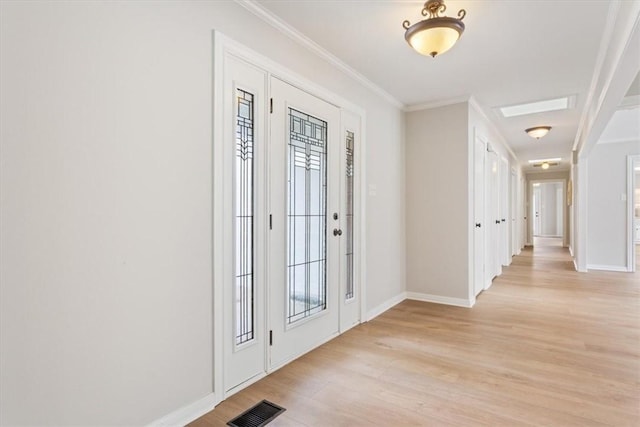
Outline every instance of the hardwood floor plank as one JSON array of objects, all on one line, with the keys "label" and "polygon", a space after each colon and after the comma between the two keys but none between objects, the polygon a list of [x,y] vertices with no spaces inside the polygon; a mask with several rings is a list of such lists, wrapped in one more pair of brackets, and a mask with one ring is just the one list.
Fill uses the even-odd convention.
[{"label": "hardwood floor plank", "polygon": [[640,274],[602,272],[576,273],[566,249],[557,246],[526,248],[494,282],[491,288],[480,295],[474,308],[470,309],[406,300],[369,322],[354,328],[224,401],[215,410],[193,422],[193,426],[220,426],[260,400],[267,399],[285,407],[287,411],[272,422],[272,426],[392,426],[413,425],[436,426],[486,425],[523,426],[640,426]]}]

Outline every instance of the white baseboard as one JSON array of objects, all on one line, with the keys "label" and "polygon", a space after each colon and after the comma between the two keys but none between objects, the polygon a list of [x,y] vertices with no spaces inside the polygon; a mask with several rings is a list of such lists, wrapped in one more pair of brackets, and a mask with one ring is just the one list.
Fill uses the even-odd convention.
[{"label": "white baseboard", "polygon": [[475,300],[456,298],[427,294],[412,292],[407,292],[407,299],[448,305],[461,307],[470,308],[475,304]]},{"label": "white baseboard", "polygon": [[568,247],[570,255],[573,257],[574,257],[574,254],[573,249],[571,245],[568,246]]},{"label": "white baseboard", "polygon": [[623,272],[629,272],[629,269],[625,266],[620,266],[602,265],[598,265],[588,264],[587,266],[587,270],[600,270],[604,271]]},{"label": "white baseboard", "polygon": [[369,321],[391,308],[401,302],[407,298],[406,292],[402,292],[374,308],[368,311],[366,315],[366,321]]},{"label": "white baseboard", "polygon": [[184,426],[209,412],[214,409],[216,403],[215,399],[215,395],[212,393],[203,398],[179,409],[149,424],[149,427],[163,427]]}]

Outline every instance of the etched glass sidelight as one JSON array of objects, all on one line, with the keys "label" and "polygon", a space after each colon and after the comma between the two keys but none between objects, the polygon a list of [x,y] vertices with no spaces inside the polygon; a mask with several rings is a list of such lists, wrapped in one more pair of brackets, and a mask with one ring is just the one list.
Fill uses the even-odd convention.
[{"label": "etched glass sidelight", "polygon": [[348,300],[354,298],[354,246],[354,201],[353,197],[354,191],[354,132],[346,131],[346,166],[345,170],[346,178],[345,180],[346,210],[346,292],[345,298]]},{"label": "etched glass sidelight", "polygon": [[287,237],[288,259],[287,265],[288,313],[287,318],[289,325],[326,309],[326,209],[327,175],[327,123],[305,113],[289,108],[288,182],[287,213],[288,233]]},{"label": "etched glass sidelight", "polygon": [[255,318],[254,313],[254,237],[254,103],[254,95],[237,88],[236,136],[235,175],[235,192],[234,196],[235,218],[235,296],[235,341],[237,346],[254,339]]}]

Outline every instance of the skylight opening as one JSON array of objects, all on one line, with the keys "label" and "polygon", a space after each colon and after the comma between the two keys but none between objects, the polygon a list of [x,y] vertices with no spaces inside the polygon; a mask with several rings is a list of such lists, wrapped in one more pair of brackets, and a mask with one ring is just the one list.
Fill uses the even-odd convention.
[{"label": "skylight opening", "polygon": [[553,99],[529,103],[502,107],[499,107],[501,114],[506,118],[537,113],[564,110],[573,108],[575,103],[575,95]]}]

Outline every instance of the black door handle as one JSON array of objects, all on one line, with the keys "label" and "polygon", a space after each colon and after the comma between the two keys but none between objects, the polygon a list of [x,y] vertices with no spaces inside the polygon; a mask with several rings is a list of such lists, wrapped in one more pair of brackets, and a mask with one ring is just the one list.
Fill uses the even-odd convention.
[{"label": "black door handle", "polygon": [[500,224],[500,221],[498,220],[495,221],[496,224]]},{"label": "black door handle", "polygon": [[475,227],[480,228],[481,228],[481,223],[477,223],[476,222]]},{"label": "black door handle", "polygon": [[336,236],[341,236],[342,234],[342,230],[340,229],[334,229],[333,231],[333,235]]}]

